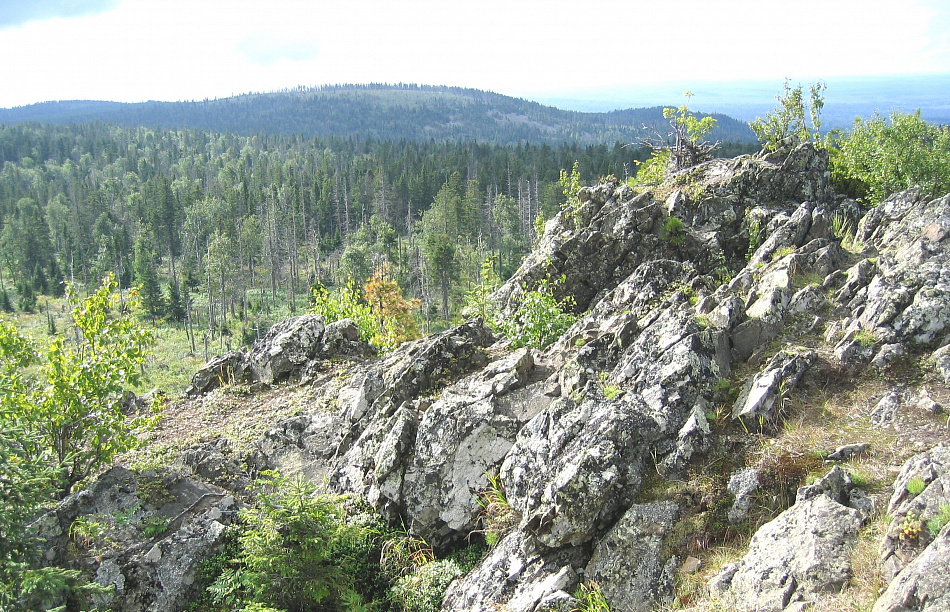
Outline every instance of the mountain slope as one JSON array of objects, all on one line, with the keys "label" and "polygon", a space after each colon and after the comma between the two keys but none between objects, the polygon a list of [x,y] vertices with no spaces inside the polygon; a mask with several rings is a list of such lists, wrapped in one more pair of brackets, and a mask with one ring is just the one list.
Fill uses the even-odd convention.
[{"label": "mountain slope", "polygon": [[[633,142],[656,129],[665,132],[668,125],[660,107],[593,113],[566,111],[532,102],[474,89],[404,85],[341,86],[244,95],[221,99],[186,102],[148,102],[135,104],[99,101],[70,101],[48,102],[10,109],[0,109],[0,123],[40,122],[51,123],[74,123],[96,121],[126,125],[142,125],[172,129],[186,127],[242,134],[296,134],[307,137],[331,137],[386,140],[440,141],[465,140],[511,145],[523,142],[555,144],[564,142],[593,143]],[[756,139],[746,124],[724,115],[715,115],[720,125],[710,137],[725,141],[752,142]]]}]

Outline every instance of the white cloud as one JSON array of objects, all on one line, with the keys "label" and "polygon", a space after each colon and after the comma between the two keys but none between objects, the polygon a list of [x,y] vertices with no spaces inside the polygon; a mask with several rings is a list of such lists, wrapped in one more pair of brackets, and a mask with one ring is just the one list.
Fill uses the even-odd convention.
[{"label": "white cloud", "polygon": [[950,11],[943,0],[911,0],[896,8],[890,0],[801,0],[781,3],[746,0],[680,0],[674,4],[643,0],[535,1],[381,0],[164,0],[123,0],[114,10],[78,18],[35,21],[0,33],[0,56],[17,59],[0,64],[0,107],[52,99],[198,99],[305,85],[351,82],[410,82],[474,87],[523,96],[657,82],[790,77],[804,80],[851,74],[950,73]]}]

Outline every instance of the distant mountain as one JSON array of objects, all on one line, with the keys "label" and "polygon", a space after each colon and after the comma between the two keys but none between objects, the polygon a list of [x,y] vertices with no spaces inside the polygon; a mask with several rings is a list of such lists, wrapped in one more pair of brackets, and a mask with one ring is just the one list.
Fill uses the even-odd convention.
[{"label": "distant mountain", "polygon": [[[682,82],[567,91],[555,95],[531,96],[540,102],[561,108],[587,112],[599,112],[630,106],[647,107],[659,104],[668,106],[681,103],[683,91],[690,90],[695,94],[691,101],[691,108],[712,113],[722,113],[747,122],[762,116],[777,105],[776,95],[782,92],[783,80],[765,80]],[[923,118],[933,123],[950,124],[950,75],[901,75],[850,77],[830,77],[826,79],[825,104],[823,111],[823,127],[829,129],[850,129],[856,117],[869,117],[876,113],[887,115],[896,110],[910,113],[919,109]],[[791,79],[791,84],[808,86],[810,79]]]},{"label": "distant mountain", "polygon": [[[246,135],[258,133],[385,140],[438,141],[472,140],[511,146],[520,142],[555,145],[566,142],[586,144],[633,142],[657,129],[665,133],[669,122],[662,117],[662,106],[594,113],[563,110],[538,103],[474,89],[409,85],[382,85],[374,84],[306,88],[201,101],[126,103],[98,101],[70,101],[48,102],[0,110],[0,123],[13,124],[30,121],[45,123],[79,123],[96,121],[129,126],[145,126],[172,129],[185,127]],[[755,142],[755,138],[746,123],[717,113],[718,127],[710,138],[735,142]]]}]

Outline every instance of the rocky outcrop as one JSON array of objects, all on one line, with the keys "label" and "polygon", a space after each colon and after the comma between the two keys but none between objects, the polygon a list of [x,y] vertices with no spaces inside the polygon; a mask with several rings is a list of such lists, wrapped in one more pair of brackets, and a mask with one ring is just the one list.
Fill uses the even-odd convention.
[{"label": "rocky outcrop", "polygon": [[756,532],[751,541],[747,555],[739,562],[726,564],[709,586],[731,609],[764,612],[786,610],[791,603],[807,602],[814,593],[837,591],[850,577],[850,553],[862,521],[860,511],[844,505],[850,501],[852,486],[849,478],[840,468],[836,467],[814,486],[800,490],[795,504]]},{"label": "rocky outcrop", "polygon": [[234,351],[214,358],[195,374],[191,384],[186,390],[186,395],[193,397],[207,393],[223,385],[232,384],[255,383],[269,385],[292,379],[306,378],[308,371],[324,360],[332,358],[365,358],[374,354],[374,349],[368,344],[359,340],[359,331],[352,319],[345,319],[326,325],[321,315],[301,315],[275,324],[250,352],[244,350]]},{"label": "rocky outcrop", "polygon": [[[581,581],[594,580],[614,610],[645,610],[671,604],[685,526],[697,515],[720,532],[747,521],[754,502],[768,498],[777,475],[730,456],[720,491],[679,493],[674,501],[662,497],[712,449],[743,454],[742,432],[758,446],[782,422],[797,386],[820,369],[858,370],[869,364],[884,370],[908,355],[927,354],[939,374],[947,363],[948,277],[946,226],[950,198],[928,201],[912,190],[896,196],[861,220],[856,236],[866,246],[860,256],[843,249],[831,221],[836,213],[855,218],[857,207],[829,190],[826,153],[804,144],[769,154],[711,161],[680,173],[655,191],[639,194],[615,181],[580,190],[580,208],[550,220],[538,247],[492,298],[504,316],[518,308],[523,292],[550,278],[558,297],[573,296],[580,318],[548,350],[512,349],[480,321],[470,321],[369,360],[351,322],[329,324],[310,314],[276,325],[250,353],[237,352],[215,360],[194,378],[193,395],[225,382],[311,382],[324,359],[353,357],[344,373],[312,384],[313,408],[274,424],[246,457],[235,458],[225,446],[210,444],[186,452],[176,466],[182,472],[240,488],[260,469],[299,473],[330,490],[358,496],[393,524],[403,525],[442,554],[483,530],[501,534],[499,542],[474,569],[448,587],[442,610],[570,611]],[[794,504],[774,502],[772,519],[757,531],[743,560],[723,568],[710,587],[730,609],[792,611],[846,585],[850,577],[850,554],[857,532],[874,508],[841,468],[834,468],[824,479],[799,490]],[[153,568],[169,558],[187,575],[194,552],[184,525],[139,551],[103,564],[103,581],[158,585],[187,582]],[[894,578],[892,600],[907,606],[926,588],[942,599],[921,568],[940,566],[947,535],[920,536],[913,552],[895,531],[883,563]],[[908,516],[929,517],[940,508],[942,450],[911,470],[928,486],[914,500],[895,493],[893,530]],[[507,530],[489,523],[478,499],[489,489],[509,506]],[[861,441],[835,450],[832,459],[839,462],[877,451]],[[910,399],[900,389],[881,411],[881,426]]]},{"label": "rocky outcrop", "polygon": [[201,563],[222,550],[225,526],[233,521],[236,515],[235,497],[228,491],[200,480],[171,473],[135,473],[117,466],[105,473],[89,488],[65,498],[55,509],[38,519],[33,527],[44,541],[44,559],[47,563],[68,566],[78,557],[84,570],[99,584],[114,587],[111,594],[100,597],[97,603],[100,607],[132,612],[182,610],[203,586],[197,578]]},{"label": "rocky outcrop", "polygon": [[950,448],[940,445],[913,458],[905,464],[894,483],[893,492],[888,507],[888,514],[893,517],[881,548],[882,575],[889,586],[874,605],[874,612],[895,612],[907,610],[936,611],[950,608],[950,583],[946,580],[950,567]]}]

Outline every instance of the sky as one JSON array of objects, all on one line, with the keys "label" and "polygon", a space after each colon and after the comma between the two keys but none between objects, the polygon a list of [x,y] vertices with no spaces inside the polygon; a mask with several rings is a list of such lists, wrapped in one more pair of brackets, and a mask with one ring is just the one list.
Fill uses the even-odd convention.
[{"label": "sky", "polygon": [[322,84],[384,82],[471,87],[531,99],[583,96],[583,92],[656,84],[744,80],[774,80],[779,89],[785,77],[806,81],[849,75],[950,74],[950,3],[945,0],[587,0],[580,2],[555,0],[137,0],[0,0],[0,109],[51,100],[91,99],[136,102],[151,100],[196,100]]}]

